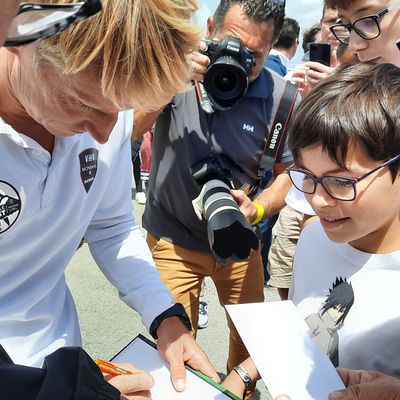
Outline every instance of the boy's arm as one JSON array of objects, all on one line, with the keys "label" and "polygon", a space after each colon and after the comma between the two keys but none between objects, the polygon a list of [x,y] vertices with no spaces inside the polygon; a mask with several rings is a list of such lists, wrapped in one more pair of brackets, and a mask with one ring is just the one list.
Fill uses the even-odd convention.
[{"label": "boy's arm", "polygon": [[[220,384],[236,395],[242,399],[245,392],[245,384],[236,371],[232,370],[226,377],[224,381]],[[240,364],[247,372],[251,379],[254,384],[261,378],[256,367],[251,357],[249,357]]]}]

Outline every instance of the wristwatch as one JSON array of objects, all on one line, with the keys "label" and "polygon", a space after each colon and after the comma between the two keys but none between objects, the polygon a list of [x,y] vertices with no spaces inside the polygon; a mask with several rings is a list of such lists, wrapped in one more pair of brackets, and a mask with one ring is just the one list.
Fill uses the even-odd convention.
[{"label": "wristwatch", "polygon": [[246,390],[252,385],[253,381],[250,376],[246,369],[240,364],[233,368],[236,373],[237,373],[242,380],[245,386]]},{"label": "wristwatch", "polygon": [[192,327],[190,319],[181,303],[175,303],[173,306],[166,310],[155,318],[150,327],[149,331],[152,337],[156,340],[158,339],[157,331],[160,325],[163,320],[169,317],[175,316],[179,318],[187,329],[191,331]]}]

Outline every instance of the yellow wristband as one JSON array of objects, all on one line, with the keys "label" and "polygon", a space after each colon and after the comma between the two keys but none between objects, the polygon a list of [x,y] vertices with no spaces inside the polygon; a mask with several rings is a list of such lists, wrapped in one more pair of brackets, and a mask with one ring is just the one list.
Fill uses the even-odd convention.
[{"label": "yellow wristband", "polygon": [[261,204],[254,202],[253,203],[257,210],[257,215],[256,219],[252,222],[252,225],[254,225],[258,223],[263,219],[265,210],[264,211],[264,207]]}]

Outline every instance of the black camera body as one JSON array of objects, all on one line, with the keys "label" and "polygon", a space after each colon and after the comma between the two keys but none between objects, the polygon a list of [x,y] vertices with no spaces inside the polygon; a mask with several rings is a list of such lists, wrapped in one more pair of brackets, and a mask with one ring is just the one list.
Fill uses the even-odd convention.
[{"label": "black camera body", "polygon": [[232,36],[226,36],[222,41],[212,40],[203,40],[208,48],[199,52],[210,57],[210,64],[204,77],[203,84],[211,103],[216,110],[225,110],[231,108],[246,92],[248,85],[248,78],[255,63],[255,59],[252,53],[245,47],[241,44],[240,39]]},{"label": "black camera body", "polygon": [[208,239],[211,251],[215,259],[219,262],[224,265],[230,260],[236,261],[243,260],[249,257],[251,249],[257,250],[258,246],[258,240],[257,235],[254,230],[240,210],[229,190],[233,188],[232,179],[232,173],[219,162],[218,158],[215,157],[202,160],[191,166],[191,172],[193,177],[202,188],[200,193],[197,198],[192,201],[195,212],[197,216],[200,220],[205,219],[207,222],[207,229]]}]

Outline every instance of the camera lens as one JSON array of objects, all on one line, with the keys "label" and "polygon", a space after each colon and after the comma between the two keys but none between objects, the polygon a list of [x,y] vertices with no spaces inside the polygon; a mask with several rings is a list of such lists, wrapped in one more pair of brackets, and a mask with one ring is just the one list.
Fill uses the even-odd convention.
[{"label": "camera lens", "polygon": [[218,109],[224,109],[232,107],[244,94],[248,85],[247,74],[245,70],[237,61],[230,57],[219,57],[209,68],[204,79],[204,86],[213,105]]},{"label": "camera lens", "polygon": [[215,85],[217,89],[223,92],[228,92],[233,90],[235,86],[237,81],[235,75],[231,72],[233,71],[222,71],[224,72],[218,74],[215,78]]}]

